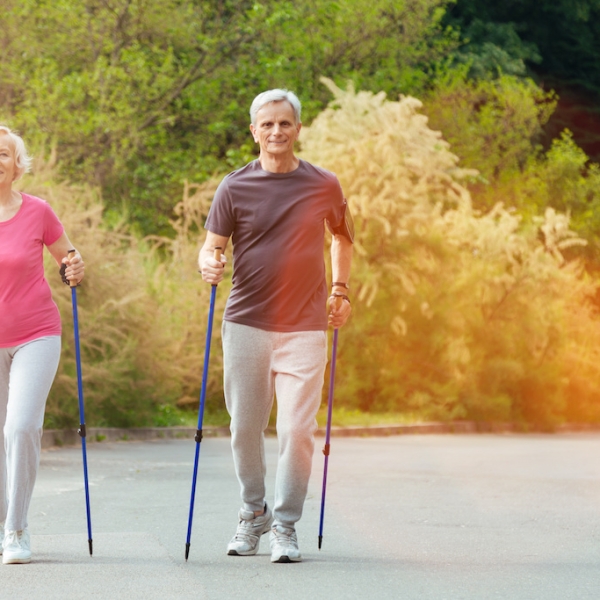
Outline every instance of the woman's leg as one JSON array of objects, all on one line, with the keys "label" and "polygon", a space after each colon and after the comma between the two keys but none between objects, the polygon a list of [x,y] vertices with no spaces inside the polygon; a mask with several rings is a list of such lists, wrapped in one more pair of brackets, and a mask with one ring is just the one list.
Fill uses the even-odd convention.
[{"label": "woman's leg", "polygon": [[12,360],[12,354],[15,348],[0,348],[0,524],[4,524],[6,519],[8,504],[7,500],[6,479],[6,456],[4,440],[4,426],[6,419],[6,415],[8,399],[10,369]]},{"label": "woman's leg", "polygon": [[7,410],[4,428],[4,444],[6,453],[8,509],[5,525],[6,531],[19,531],[27,528],[27,515],[39,464],[43,423],[46,400],[56,374],[60,358],[61,340],[59,335],[39,338],[15,348],[10,366]]}]

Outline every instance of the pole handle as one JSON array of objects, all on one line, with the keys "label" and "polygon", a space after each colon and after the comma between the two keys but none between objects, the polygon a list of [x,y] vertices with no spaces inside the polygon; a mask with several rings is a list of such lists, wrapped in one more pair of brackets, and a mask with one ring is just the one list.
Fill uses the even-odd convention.
[{"label": "pole handle", "polygon": [[[222,247],[220,246],[215,246],[213,254],[213,258],[220,263],[221,263],[221,259]],[[212,284],[212,288],[216,288],[217,284]]]},{"label": "pole handle", "polygon": [[[76,251],[75,249],[72,249],[67,252],[68,259],[69,258],[70,258],[74,255]],[[75,283],[71,278],[69,281],[70,288],[77,287],[77,283]]]}]

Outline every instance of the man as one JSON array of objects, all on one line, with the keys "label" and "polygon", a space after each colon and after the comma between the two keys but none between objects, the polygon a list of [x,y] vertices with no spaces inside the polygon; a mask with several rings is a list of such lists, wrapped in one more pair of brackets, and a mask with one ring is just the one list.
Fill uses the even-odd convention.
[{"label": "man", "polygon": [[[214,259],[214,248],[225,249],[231,237],[233,245],[233,283],[223,320],[224,385],[226,405],[231,418],[232,450],[243,502],[236,534],[228,545],[228,555],[244,556],[258,553],[260,537],[270,530],[271,562],[284,563],[302,561],[294,526],[301,516],[309,481],[318,411],[327,357],[327,326],[342,327],[352,312],[347,294],[352,254],[352,223],[339,182],[333,174],[296,157],[293,149],[301,128],[299,99],[286,90],[271,90],[258,95],[250,106],[251,132],[261,151],[258,159],[226,176],[217,189],[205,226],[208,232],[198,259],[202,277],[208,284],[218,284],[223,278],[225,255],[220,262]],[[273,510],[265,502],[265,475],[264,436],[275,395],[277,399],[277,428],[279,451]],[[333,233],[331,252],[333,284],[329,304],[323,252],[325,221]]]}]

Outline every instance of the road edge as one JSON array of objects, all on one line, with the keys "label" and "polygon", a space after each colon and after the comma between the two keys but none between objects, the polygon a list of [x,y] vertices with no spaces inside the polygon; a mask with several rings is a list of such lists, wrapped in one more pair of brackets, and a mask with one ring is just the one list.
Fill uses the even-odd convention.
[{"label": "road edge", "polygon": [[[489,433],[503,434],[518,433],[571,433],[600,432],[600,424],[563,424],[551,430],[527,430],[509,423],[491,423],[467,421],[457,421],[453,422],[428,422],[408,424],[336,427],[331,427],[331,435],[337,437],[379,437],[416,434],[466,434]],[[194,427],[170,427],[124,428],[87,427],[86,443],[95,443],[125,441],[142,441],[168,439],[194,439],[196,432]],[[80,440],[77,430],[44,430],[42,436],[42,449],[56,447],[78,445]],[[206,437],[228,437],[230,432],[228,427],[205,427],[202,435]],[[268,427],[266,435],[276,435],[275,427]],[[325,436],[325,428],[318,428],[316,436]]]}]

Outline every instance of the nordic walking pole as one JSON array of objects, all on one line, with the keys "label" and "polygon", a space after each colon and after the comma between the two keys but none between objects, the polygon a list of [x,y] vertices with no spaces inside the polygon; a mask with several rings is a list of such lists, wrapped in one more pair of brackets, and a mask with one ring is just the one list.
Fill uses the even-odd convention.
[{"label": "nordic walking pole", "polygon": [[[330,439],[333,403],[334,397],[334,387],[337,349],[338,335],[338,329],[334,328],[333,341],[328,399],[328,407],[325,445],[323,449],[324,459],[324,466],[321,505],[318,545],[319,551],[321,548],[323,536],[323,531],[325,504],[328,466],[328,462],[330,453]],[[338,308],[343,299],[335,297],[336,308]]]},{"label": "nordic walking pole", "polygon": [[[74,331],[74,336],[76,359],[79,407],[80,423],[78,432],[81,438],[84,476],[88,535],[88,542],[90,557],[93,553],[93,546],[90,507],[86,443],[86,429],[84,411],[84,401],[82,381],[81,362],[79,338],[79,333],[76,284],[71,279],[69,282],[71,288]],[[75,250],[68,250],[69,257],[75,253]]]},{"label": "nordic walking pole", "polygon": [[[214,312],[217,284],[212,284],[206,337],[203,372],[202,378],[197,429],[195,437],[196,446],[189,514],[185,553],[185,560],[188,560],[191,536],[193,516],[195,496],[200,446],[203,436],[202,430],[203,424],[203,418],[206,396],[206,390],[211,342]],[[214,259],[221,262],[221,247],[216,246],[214,250]]]}]

